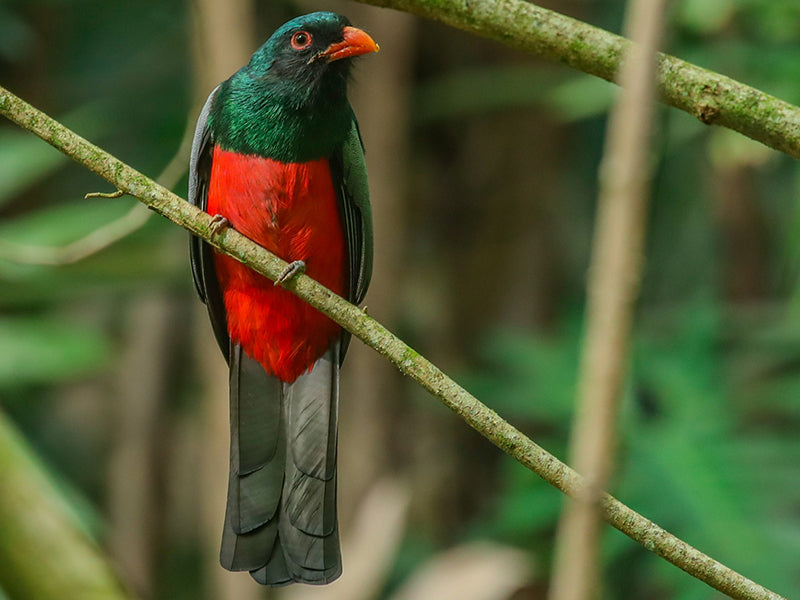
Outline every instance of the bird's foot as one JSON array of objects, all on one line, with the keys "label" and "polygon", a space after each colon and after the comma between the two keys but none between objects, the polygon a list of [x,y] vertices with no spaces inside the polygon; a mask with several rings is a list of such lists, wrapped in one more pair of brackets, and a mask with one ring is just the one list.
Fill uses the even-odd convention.
[{"label": "bird's foot", "polygon": [[300,274],[305,273],[306,265],[304,261],[300,260],[295,260],[288,264],[286,268],[285,268],[274,282],[274,286],[282,286],[286,283]]},{"label": "bird's foot", "polygon": [[212,216],[210,226],[211,233],[215,236],[220,234],[226,228],[230,227],[230,223],[227,218],[220,214],[216,214]]}]

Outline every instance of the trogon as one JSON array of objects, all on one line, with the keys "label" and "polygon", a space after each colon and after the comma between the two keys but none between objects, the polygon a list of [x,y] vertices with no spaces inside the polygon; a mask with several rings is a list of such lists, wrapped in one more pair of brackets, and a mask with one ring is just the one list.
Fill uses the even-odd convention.
[{"label": "trogon", "polygon": [[281,26],[239,71],[212,91],[199,116],[191,152],[189,201],[214,216],[215,228],[232,227],[290,263],[276,284],[196,238],[191,239],[190,250],[193,278],[230,371],[230,471],[220,559],[226,570],[248,571],[258,583],[281,586],[294,582],[325,584],[337,578],[342,570],[336,507],[339,370],[350,337],[336,324],[280,286],[301,271],[355,304],[363,300],[372,272],[372,225],[363,149],[355,116],[346,96],[352,58],[379,50],[372,38],[340,15],[318,11],[292,20]]}]

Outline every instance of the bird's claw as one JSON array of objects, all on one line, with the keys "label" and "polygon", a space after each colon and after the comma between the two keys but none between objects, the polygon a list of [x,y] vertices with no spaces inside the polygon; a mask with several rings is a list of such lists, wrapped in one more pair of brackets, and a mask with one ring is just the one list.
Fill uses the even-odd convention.
[{"label": "bird's claw", "polygon": [[227,218],[220,214],[216,214],[211,217],[210,227],[211,233],[215,236],[220,234],[226,228],[230,227],[230,223]]},{"label": "bird's claw", "polygon": [[305,273],[306,265],[304,261],[300,260],[295,260],[288,264],[286,268],[285,268],[274,282],[274,286],[282,286],[286,283],[300,274]]}]

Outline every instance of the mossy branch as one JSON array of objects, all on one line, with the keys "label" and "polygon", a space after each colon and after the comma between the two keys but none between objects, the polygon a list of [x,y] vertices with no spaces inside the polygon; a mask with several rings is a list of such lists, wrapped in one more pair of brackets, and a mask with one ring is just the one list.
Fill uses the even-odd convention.
[{"label": "mossy branch", "polygon": [[[537,6],[525,0],[357,0],[363,3],[405,11],[556,61],[614,83],[621,59],[629,40],[580,21]],[[727,77],[666,54],[658,54],[657,80],[659,96],[662,102],[691,114],[704,123],[724,126],[796,158],[800,158],[800,108]]]},{"label": "mossy branch", "polygon": [[[414,380],[456,413],[473,428],[506,453],[564,493],[574,497],[582,490],[583,480],[579,474],[538,445],[470,394],[453,380],[358,307],[351,304],[307,276],[301,275],[286,284],[287,289],[325,314],[389,360],[403,373]],[[115,188],[139,199],[149,207],[272,280],[276,279],[287,266],[285,262],[231,228],[214,235],[210,216],[106,152],[92,144],[0,86],[0,113],[41,138],[111,183]],[[607,522],[647,548],[702,581],[733,598],[743,600],[783,600],[781,596],[770,591],[704,554],[647,519],[608,494],[603,494],[601,504],[602,516]]]}]

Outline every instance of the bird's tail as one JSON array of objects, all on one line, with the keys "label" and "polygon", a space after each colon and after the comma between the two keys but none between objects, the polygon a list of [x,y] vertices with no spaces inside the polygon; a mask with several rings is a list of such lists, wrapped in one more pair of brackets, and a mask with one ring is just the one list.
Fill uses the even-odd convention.
[{"label": "bird's tail", "polygon": [[339,372],[339,344],[335,343],[315,364],[310,372],[301,376],[291,384],[284,384],[264,371],[260,364],[246,355],[238,346],[232,347],[230,365],[231,420],[231,459],[228,498],[221,550],[221,565],[230,571],[248,570],[257,582],[267,585],[284,585],[294,582],[317,584],[329,583],[341,575],[341,565],[336,504],[336,460]]}]

